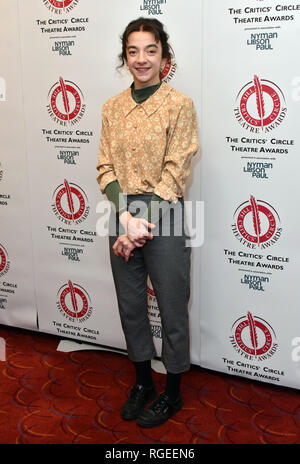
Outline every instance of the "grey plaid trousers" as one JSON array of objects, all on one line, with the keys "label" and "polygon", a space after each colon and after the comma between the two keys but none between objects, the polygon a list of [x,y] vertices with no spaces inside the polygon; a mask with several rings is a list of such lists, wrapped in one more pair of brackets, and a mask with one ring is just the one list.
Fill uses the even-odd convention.
[{"label": "grey plaid trousers", "polygon": [[[147,278],[149,274],[160,311],[162,327],[162,350],[161,357],[167,371],[175,374],[189,370],[190,364],[190,354],[188,304],[190,295],[190,260],[191,250],[186,245],[186,237],[184,223],[184,203],[183,198],[176,203],[171,203],[171,208],[159,221],[153,231],[154,240],[148,240],[142,248],[134,248],[133,255],[127,264],[123,257],[116,257],[113,252],[112,247],[118,236],[123,234],[115,212],[110,215],[110,235],[109,240],[111,265],[116,291],[121,322],[126,341],[129,358],[135,362],[149,360],[156,356],[148,315],[147,294]],[[127,195],[128,210],[136,217],[141,217],[150,201],[152,195]],[[135,209],[130,211],[137,201],[144,203],[137,215]]]}]

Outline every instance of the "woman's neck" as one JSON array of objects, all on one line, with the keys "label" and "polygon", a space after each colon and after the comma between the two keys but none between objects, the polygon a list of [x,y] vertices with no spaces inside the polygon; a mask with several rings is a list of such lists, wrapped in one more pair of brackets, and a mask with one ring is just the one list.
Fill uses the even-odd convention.
[{"label": "woman's neck", "polygon": [[153,85],[137,89],[134,88],[134,83],[132,83],[131,88],[132,97],[135,101],[135,102],[140,104],[147,100],[150,96],[154,94],[162,84],[162,81],[161,81],[155,85]]}]

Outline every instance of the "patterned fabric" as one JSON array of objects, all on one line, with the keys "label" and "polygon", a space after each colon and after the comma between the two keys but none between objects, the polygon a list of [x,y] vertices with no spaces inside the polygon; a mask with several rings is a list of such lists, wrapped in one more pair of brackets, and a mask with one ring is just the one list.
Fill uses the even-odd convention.
[{"label": "patterned fabric", "polygon": [[163,82],[160,88],[142,104],[137,104],[131,97],[131,87],[109,100],[103,105],[102,114],[102,128],[97,168],[99,172],[97,179],[102,193],[110,182],[118,180],[123,193],[132,194],[154,193],[165,200],[174,201],[183,196],[186,179],[190,172],[190,163],[192,156],[198,151],[197,123],[193,100]]}]

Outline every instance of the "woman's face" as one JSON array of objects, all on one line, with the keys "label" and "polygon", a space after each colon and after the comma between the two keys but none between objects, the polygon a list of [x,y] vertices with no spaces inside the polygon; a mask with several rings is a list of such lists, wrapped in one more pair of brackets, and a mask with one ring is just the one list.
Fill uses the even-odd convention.
[{"label": "woman's face", "polygon": [[126,64],[133,77],[134,81],[135,89],[139,89],[160,83],[160,70],[166,63],[167,59],[162,57],[162,49],[161,42],[156,42],[154,34],[150,32],[142,31],[138,31],[136,32],[132,32],[128,37],[126,51]]}]

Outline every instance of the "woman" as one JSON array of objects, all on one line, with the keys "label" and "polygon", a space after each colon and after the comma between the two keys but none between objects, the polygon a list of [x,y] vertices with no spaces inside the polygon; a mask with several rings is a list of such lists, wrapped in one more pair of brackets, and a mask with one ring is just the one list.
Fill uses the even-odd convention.
[{"label": "woman", "polygon": [[[184,230],[183,199],[186,178],[189,174],[191,157],[197,152],[198,146],[196,116],[192,100],[160,80],[160,74],[166,63],[172,59],[172,50],[162,24],[156,19],[140,18],[129,23],[122,37],[121,67],[125,64],[134,78],[131,87],[104,103],[102,111],[102,129],[97,169],[99,173],[97,179],[101,190],[114,205],[117,213],[115,220],[121,231],[110,235],[110,256],[120,315],[127,345],[128,356],[133,361],[136,372],[136,381],[122,409],[121,415],[124,420],[136,420],[141,427],[152,427],[162,424],[183,407],[180,389],[181,374],[190,368],[188,308],[190,277],[190,249],[186,247]],[[162,325],[162,359],[167,371],[166,389],[158,398],[151,372],[151,359],[156,356],[147,310],[147,279],[149,275],[159,305]],[[153,400],[149,407],[143,408]]]}]

